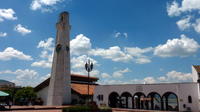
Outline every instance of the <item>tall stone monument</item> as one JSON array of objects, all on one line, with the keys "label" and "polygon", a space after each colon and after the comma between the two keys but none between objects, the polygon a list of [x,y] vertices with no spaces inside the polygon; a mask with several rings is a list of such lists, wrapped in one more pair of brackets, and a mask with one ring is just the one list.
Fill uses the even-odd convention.
[{"label": "tall stone monument", "polygon": [[57,31],[56,40],[56,44],[54,52],[52,68],[51,73],[50,83],[49,85],[47,101],[47,105],[57,105],[70,104],[71,102],[71,88],[70,83],[71,85],[70,68],[70,40],[69,36],[70,30],[69,17],[69,13],[67,12],[62,12],[60,15],[60,17],[58,22],[56,25]]}]

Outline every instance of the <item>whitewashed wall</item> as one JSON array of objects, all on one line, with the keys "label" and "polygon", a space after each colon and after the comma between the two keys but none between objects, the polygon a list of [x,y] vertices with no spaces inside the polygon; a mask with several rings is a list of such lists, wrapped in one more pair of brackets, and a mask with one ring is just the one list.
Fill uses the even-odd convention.
[{"label": "whitewashed wall", "polygon": [[[165,93],[167,92],[171,92],[175,93],[178,97],[179,107],[179,111],[184,111],[183,104],[186,104],[186,106],[191,108],[193,110],[191,111],[197,112],[199,109],[199,87],[198,83],[168,83],[170,84],[164,83],[166,84],[135,84],[117,85],[100,85],[95,88],[94,101],[98,102],[97,103],[97,105],[104,104],[108,105],[109,94],[113,92],[117,92],[120,96],[123,92],[128,92],[132,94],[133,95],[137,92],[143,92],[145,95],[146,97],[149,93],[153,92],[156,92],[160,94],[161,96]],[[104,98],[103,97],[103,101],[98,101],[97,96],[99,95],[102,94]],[[188,97],[189,95],[192,96],[192,104],[189,104],[188,101]],[[139,88],[141,89],[138,89]]]},{"label": "whitewashed wall", "polygon": [[49,86],[46,87],[37,92],[37,97],[42,99],[43,103],[43,105],[47,105],[47,101],[48,91]]}]

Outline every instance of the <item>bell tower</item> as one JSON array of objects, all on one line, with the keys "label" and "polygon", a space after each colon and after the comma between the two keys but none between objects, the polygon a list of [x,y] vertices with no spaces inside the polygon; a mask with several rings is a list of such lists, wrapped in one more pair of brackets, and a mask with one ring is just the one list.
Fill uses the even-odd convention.
[{"label": "bell tower", "polygon": [[68,12],[62,12],[60,15],[59,20],[56,25],[57,30],[55,47],[54,51],[52,67],[51,72],[51,76],[49,85],[47,101],[47,105],[57,105],[70,104],[71,102],[71,88],[70,83],[71,85],[70,60],[70,36],[69,38],[70,33],[69,14]]}]

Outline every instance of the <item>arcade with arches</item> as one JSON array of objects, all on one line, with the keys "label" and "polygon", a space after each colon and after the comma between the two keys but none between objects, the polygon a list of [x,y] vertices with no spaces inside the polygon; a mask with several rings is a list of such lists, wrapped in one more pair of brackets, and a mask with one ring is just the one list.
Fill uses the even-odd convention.
[{"label": "arcade with arches", "polygon": [[178,96],[173,92],[166,92],[163,94],[162,95],[156,92],[151,92],[146,95],[142,92],[131,93],[126,91],[121,94],[119,94],[116,92],[111,92],[108,97],[109,98],[108,101],[109,106],[113,108],[122,108],[137,109],[154,110],[160,110],[175,111],[179,111],[178,105]]}]

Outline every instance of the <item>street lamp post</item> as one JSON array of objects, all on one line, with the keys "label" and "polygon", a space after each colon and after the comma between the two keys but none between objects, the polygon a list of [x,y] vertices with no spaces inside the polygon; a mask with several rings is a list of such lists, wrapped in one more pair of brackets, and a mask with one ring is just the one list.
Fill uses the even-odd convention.
[{"label": "street lamp post", "polygon": [[93,64],[90,60],[89,58],[85,64],[85,68],[88,73],[88,104],[89,102],[90,96],[89,95],[89,91],[90,77],[90,72],[91,72],[93,68]]}]

